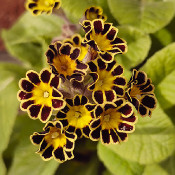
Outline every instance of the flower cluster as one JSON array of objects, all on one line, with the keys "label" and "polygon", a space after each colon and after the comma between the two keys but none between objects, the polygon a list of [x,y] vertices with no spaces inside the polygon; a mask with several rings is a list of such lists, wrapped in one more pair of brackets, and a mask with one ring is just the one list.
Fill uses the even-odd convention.
[{"label": "flower cluster", "polygon": [[[118,29],[111,24],[105,22],[106,17],[102,15],[103,11],[100,7],[90,7],[85,12],[85,18],[81,25],[85,32],[84,38],[78,34],[74,34],[71,38],[67,38],[62,41],[56,41],[50,44],[46,53],[46,58],[49,68],[41,70],[39,74],[35,71],[31,70],[26,73],[26,78],[22,78],[19,83],[20,89],[18,93],[18,99],[21,103],[20,107],[22,111],[26,111],[31,119],[37,119],[46,124],[42,132],[34,132],[31,136],[32,143],[39,146],[38,154],[45,160],[49,160],[53,158],[61,163],[74,157],[73,151],[76,140],[85,137],[93,141],[100,141],[104,144],[117,144],[126,141],[130,133],[134,132],[136,123],[138,119],[136,112],[142,117],[147,116],[151,116],[153,110],[156,106],[156,99],[154,93],[154,87],[151,81],[143,71],[133,70],[133,75],[128,83],[123,74],[124,68],[114,59],[114,55],[126,53],[127,49],[127,42],[117,36]],[[33,2],[40,4],[46,1],[37,0]],[[47,2],[57,3],[55,0]]]}]

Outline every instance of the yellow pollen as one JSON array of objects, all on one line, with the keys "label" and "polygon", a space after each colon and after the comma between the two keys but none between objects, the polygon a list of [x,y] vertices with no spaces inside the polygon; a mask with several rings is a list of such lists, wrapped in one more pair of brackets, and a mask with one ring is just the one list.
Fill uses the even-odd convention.
[{"label": "yellow pollen", "polygon": [[99,86],[102,86],[103,84],[103,80],[99,80],[98,83]]},{"label": "yellow pollen", "polygon": [[67,70],[67,66],[66,65],[62,65],[61,67],[62,71],[66,71]]},{"label": "yellow pollen", "polygon": [[45,97],[43,98],[48,98],[49,96],[49,92],[47,91],[45,91],[43,95]]},{"label": "yellow pollen", "polygon": [[57,132],[53,132],[51,136],[52,139],[54,139],[58,137],[59,135],[59,133]]},{"label": "yellow pollen", "polygon": [[109,122],[111,116],[108,114],[104,116],[104,120],[105,122]]},{"label": "yellow pollen", "polygon": [[81,112],[77,111],[75,111],[75,115],[73,115],[77,118],[80,118],[81,116]]}]

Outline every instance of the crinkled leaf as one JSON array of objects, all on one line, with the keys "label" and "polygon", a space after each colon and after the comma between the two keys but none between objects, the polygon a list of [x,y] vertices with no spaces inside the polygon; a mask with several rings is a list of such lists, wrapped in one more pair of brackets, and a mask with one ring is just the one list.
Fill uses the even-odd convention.
[{"label": "crinkled leaf", "polygon": [[118,36],[120,37],[127,41],[128,49],[127,53],[122,55],[118,55],[116,56],[116,60],[117,60],[125,66],[125,68],[129,69],[136,66],[142,62],[146,57],[147,56],[151,46],[151,40],[149,35],[144,33],[140,30],[136,28],[129,26],[121,26],[117,28],[119,29]]},{"label": "crinkled leaf", "polygon": [[108,0],[108,2],[111,12],[118,22],[123,25],[124,24],[134,26],[142,30],[147,33],[153,33],[168,24],[173,17],[174,16],[175,8],[174,2],[171,0],[163,1],[165,0],[151,0],[147,1],[143,0],[137,1],[139,0]]},{"label": "crinkled leaf", "polygon": [[62,19],[61,19],[54,15],[41,15],[36,17],[31,15],[30,13],[24,13],[24,14],[14,26],[10,29],[2,32],[2,37],[5,43],[6,47],[12,56],[16,57],[17,58],[23,62],[26,66],[31,67],[37,67],[41,68],[43,65],[42,59],[43,57],[44,51],[42,47],[43,43],[46,39],[47,40],[51,41],[52,37],[59,36],[61,32],[61,26],[63,23]]},{"label": "crinkled leaf", "polygon": [[100,142],[98,145],[98,154],[100,159],[111,173],[115,175],[121,175],[125,174],[130,175],[139,175],[141,174],[143,170],[143,166],[139,165],[138,163],[126,160],[120,157],[117,153],[112,150],[107,147],[109,146],[102,145]]},{"label": "crinkled leaf", "polygon": [[154,112],[153,113],[151,118],[147,117],[141,118],[139,115],[139,121],[136,125],[136,129],[134,133],[133,134],[129,134],[128,140],[126,143],[122,143],[118,145],[111,145],[108,147],[125,159],[138,162],[138,163],[143,164],[149,164],[162,161],[172,154],[175,148],[174,146],[175,142],[175,136],[174,127],[172,123],[168,117],[158,105]]},{"label": "crinkled leaf", "polygon": [[152,165],[147,165],[144,170],[143,175],[168,175],[168,173],[158,164],[154,164]]},{"label": "crinkled leaf", "polygon": [[154,85],[158,85],[162,81],[172,72],[175,70],[175,43],[173,43],[171,44],[159,51],[154,54],[147,62],[142,68],[152,80],[154,84]]},{"label": "crinkled leaf", "polygon": [[38,132],[42,131],[42,127],[44,127],[42,123],[36,120],[32,120],[26,115],[23,116],[18,116],[15,125],[13,136],[18,133],[18,145],[15,145],[14,156],[8,175],[15,175],[13,174],[22,175],[49,175],[47,174],[52,175],[56,170],[59,164],[57,161],[53,160],[47,161],[43,161],[39,155],[35,153],[37,151],[38,147],[33,145],[32,144],[29,138],[29,137],[34,131]]}]

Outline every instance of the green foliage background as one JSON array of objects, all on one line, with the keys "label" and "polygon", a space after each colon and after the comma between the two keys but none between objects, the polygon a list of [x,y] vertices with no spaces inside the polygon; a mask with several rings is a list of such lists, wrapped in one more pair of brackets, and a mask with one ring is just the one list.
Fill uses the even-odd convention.
[{"label": "green foliage background", "polygon": [[108,22],[112,22],[119,30],[118,36],[124,38],[128,44],[128,52],[124,55],[116,56],[116,60],[125,67],[125,74],[128,79],[131,74],[130,70],[135,67],[145,71],[152,80],[155,87],[155,91],[158,102],[158,106],[153,113],[152,118],[143,118],[139,117],[135,132],[129,135],[128,142],[117,145],[104,146],[100,143],[96,143],[86,140],[76,142],[76,146],[75,153],[80,157],[60,165],[55,161],[44,162],[35,152],[37,148],[30,143],[29,136],[35,131],[41,131],[43,125],[38,121],[33,121],[25,114],[19,112],[19,103],[16,98],[16,94],[18,90],[18,83],[19,79],[25,76],[25,72],[30,69],[40,71],[46,64],[45,52],[53,37],[61,35],[61,28],[64,23],[62,19],[54,15],[49,16],[43,15],[35,17],[28,13],[24,13],[16,24],[9,30],[2,32],[2,37],[10,54],[20,60],[21,65],[9,63],[0,62],[0,138],[1,142],[0,147],[0,175],[26,175],[30,174],[35,175],[65,175],[69,174],[80,175],[141,175],[174,175],[175,173],[175,71],[175,0],[73,0],[62,0],[62,7],[70,21],[77,24],[85,9],[92,5],[96,5],[101,6],[108,17]]}]

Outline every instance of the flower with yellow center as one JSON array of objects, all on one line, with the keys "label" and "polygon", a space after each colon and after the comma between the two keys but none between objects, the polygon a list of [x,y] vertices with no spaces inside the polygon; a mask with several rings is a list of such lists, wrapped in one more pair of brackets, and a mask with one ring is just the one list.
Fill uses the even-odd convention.
[{"label": "flower with yellow center", "polygon": [[106,102],[105,105],[97,105],[94,111],[95,117],[98,119],[93,120],[90,125],[91,132],[90,133],[90,139],[94,141],[96,141],[100,140],[104,144],[117,143],[121,142],[126,141],[128,133],[130,133],[134,132],[135,128],[134,124],[136,123],[137,119],[137,118],[134,114],[132,104],[129,102],[127,102],[123,99],[118,98],[118,99],[113,102],[114,103],[108,102]]},{"label": "flower with yellow center", "polygon": [[151,117],[152,111],[155,109],[157,101],[155,96],[154,93],[154,86],[152,83],[151,79],[147,78],[147,77],[146,73],[142,71],[138,71],[135,69],[134,68],[132,76],[129,82],[128,81],[128,86],[126,90],[126,97],[135,107],[138,112],[142,117],[147,116],[147,115]]},{"label": "flower with yellow center", "polygon": [[80,49],[72,46],[70,43],[62,43],[58,41],[53,44],[50,45],[48,51],[46,52],[47,60],[47,61],[50,65],[54,74],[57,74],[61,76],[64,81],[66,79],[71,80],[75,80],[80,82],[83,81],[84,77],[85,74],[86,76],[86,72],[88,68],[88,65],[83,63],[78,60],[78,58],[80,54]]},{"label": "flower with yellow center", "polygon": [[93,79],[93,83],[91,83],[88,87],[89,90],[94,92],[92,94],[93,100],[98,104],[102,104],[106,102],[104,101],[112,101],[116,99],[116,96],[121,97],[123,97],[125,93],[124,91],[125,91],[126,80],[125,79],[122,75],[123,74],[123,70],[122,66],[116,63],[116,61],[114,61],[110,63],[105,63],[101,58],[97,58],[97,59],[88,63],[89,65],[90,71],[90,75]]},{"label": "flower with yellow center", "polygon": [[105,62],[112,62],[115,54],[121,54],[126,52],[127,50],[127,46],[126,42],[122,39],[118,37],[117,38],[118,29],[111,25],[113,24],[109,23],[104,23],[104,21],[100,19],[97,19],[92,21],[86,20],[84,20],[82,24],[83,28],[86,33],[84,43],[86,43],[90,45],[99,55]]},{"label": "flower with yellow center", "polygon": [[63,95],[57,89],[59,86],[60,82],[60,78],[57,76],[53,74],[48,69],[44,69],[40,72],[39,76],[37,72],[31,70],[26,73],[26,78],[22,78],[19,82],[19,86],[21,90],[19,91],[17,96],[19,101],[21,102],[20,109],[28,112],[30,118],[34,119],[38,119],[44,123],[48,121],[51,115],[53,110],[58,110],[62,109],[65,105],[65,101],[63,99]]},{"label": "flower with yellow center", "polygon": [[44,128],[42,129],[45,131],[41,132],[35,132],[30,138],[33,144],[35,145],[39,145],[39,150],[36,152],[41,156],[43,160],[47,160],[45,161],[52,159],[54,156],[54,159],[61,163],[74,158],[73,152],[74,146],[75,141],[77,137],[75,134],[71,134],[63,130],[63,128],[62,124],[58,121],[53,121],[55,122],[48,122]]},{"label": "flower with yellow center", "polygon": [[82,96],[76,95],[73,100],[71,99],[66,99],[67,104],[66,104],[65,108],[58,112],[57,115],[57,120],[58,120],[62,123],[66,130],[67,131],[71,133],[76,133],[76,134],[78,137],[79,138],[83,136],[88,137],[90,132],[89,125],[93,118],[93,114],[92,112],[96,105],[95,105],[88,103],[88,99],[84,96]]},{"label": "flower with yellow center", "polygon": [[48,14],[52,13],[52,10],[55,9],[59,9],[61,5],[61,1],[59,0],[28,0],[26,4],[26,6],[27,10],[28,10],[34,15],[41,15],[39,14],[46,12],[44,13]]},{"label": "flower with yellow center", "polygon": [[106,21],[107,20],[107,16],[105,15],[103,15],[103,9],[101,7],[93,6],[91,7],[86,9],[84,15],[86,20],[90,20],[91,21],[95,19],[103,19],[101,20]]},{"label": "flower with yellow center", "polygon": [[80,54],[78,58],[79,61],[83,61],[83,60],[88,52],[88,45],[82,42],[83,40],[81,36],[82,35],[76,34],[72,36],[72,38],[65,39],[63,42],[65,43],[69,43],[75,47],[78,47],[80,50]]}]

